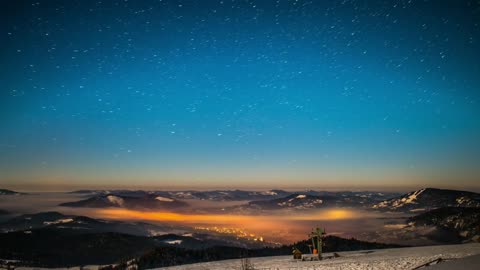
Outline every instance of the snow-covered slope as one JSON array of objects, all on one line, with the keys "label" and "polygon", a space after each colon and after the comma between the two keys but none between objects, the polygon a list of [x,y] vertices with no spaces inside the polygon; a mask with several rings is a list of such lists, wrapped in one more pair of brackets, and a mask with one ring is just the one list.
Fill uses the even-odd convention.
[{"label": "snow-covered slope", "polygon": [[[462,259],[469,256],[480,254],[480,244],[475,243],[473,244],[439,246],[432,246],[363,251],[347,252],[340,252],[338,258],[326,259],[322,261],[301,261],[293,260],[291,256],[282,256],[255,258],[249,259],[256,269],[283,270],[294,270],[317,269],[327,270],[340,269],[348,270],[353,269],[361,270],[368,269],[372,270],[379,269],[385,270],[394,269],[411,269],[439,258],[451,260],[452,268],[450,269],[455,269],[455,262],[461,263]],[[181,270],[193,269],[204,270],[236,270],[241,269],[241,260],[236,259],[234,260],[228,260],[179,266],[162,268],[158,269]],[[332,256],[332,254],[325,254],[325,256]]]},{"label": "snow-covered slope", "polygon": [[373,209],[391,211],[414,212],[422,212],[442,207],[480,207],[480,194],[471,192],[463,191],[440,189],[430,188],[426,188],[411,192],[399,197],[388,200],[386,200],[372,206]]}]

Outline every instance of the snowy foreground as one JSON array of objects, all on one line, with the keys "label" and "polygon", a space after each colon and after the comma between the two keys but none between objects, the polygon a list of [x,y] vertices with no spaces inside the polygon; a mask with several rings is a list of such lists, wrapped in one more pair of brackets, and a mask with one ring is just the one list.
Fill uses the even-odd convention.
[{"label": "snowy foreground", "polygon": [[[448,261],[421,269],[431,270],[440,269],[480,269],[480,268],[473,268],[461,267],[466,264],[464,261],[470,262],[475,259],[474,265],[480,265],[480,243],[473,243],[471,244],[418,247],[377,250],[345,252],[338,253],[341,257],[323,260],[324,261],[294,261],[291,256],[283,256],[256,258],[249,259],[256,269],[261,270],[315,270],[343,269],[347,270],[352,269],[368,270],[375,269],[411,269],[431,261],[441,258]],[[241,260],[236,259],[234,260],[229,260],[195,264],[162,268],[157,269],[182,270],[241,270]],[[464,258],[473,255],[479,255],[472,258]],[[327,253],[326,256],[333,255]]]}]

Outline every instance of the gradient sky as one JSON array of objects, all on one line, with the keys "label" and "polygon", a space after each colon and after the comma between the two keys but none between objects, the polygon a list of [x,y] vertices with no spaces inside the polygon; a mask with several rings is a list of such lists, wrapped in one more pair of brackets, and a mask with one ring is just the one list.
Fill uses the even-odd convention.
[{"label": "gradient sky", "polygon": [[1,3],[0,48],[0,186],[43,188],[119,186],[130,187],[254,187],[385,188],[430,186],[441,187],[480,188],[480,1],[285,1],[19,1],[9,0]]}]

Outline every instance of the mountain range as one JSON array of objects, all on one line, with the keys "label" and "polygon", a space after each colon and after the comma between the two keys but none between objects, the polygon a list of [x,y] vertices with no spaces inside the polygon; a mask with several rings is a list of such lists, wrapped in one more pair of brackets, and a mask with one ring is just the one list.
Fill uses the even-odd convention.
[{"label": "mountain range", "polygon": [[114,194],[96,195],[87,199],[74,202],[68,202],[60,204],[60,206],[71,207],[85,207],[94,208],[117,207],[135,209],[167,209],[169,210],[176,209],[188,206],[186,202],[175,199],[170,197],[166,197],[155,194],[144,193],[140,193],[135,195],[118,195]]},{"label": "mountain range", "polygon": [[292,192],[280,190],[258,191],[230,190],[198,191],[144,191],[138,190],[134,191],[126,190],[79,190],[71,193],[88,197],[79,201],[62,203],[60,206],[71,207],[88,207],[97,208],[108,207],[156,209],[176,209],[188,206],[190,200],[219,201],[243,201],[246,203],[239,207],[231,207],[226,209],[233,211],[267,210],[282,209],[306,209],[319,208],[328,206],[345,207],[368,207],[383,200],[389,199],[400,195],[396,193],[366,192],[353,192],[349,191],[339,192],[333,192],[309,190],[301,192]]},{"label": "mountain range", "polygon": [[353,192],[349,191],[337,192],[329,192],[308,190],[301,192],[293,192],[284,197],[260,200],[256,200],[250,201],[244,204],[225,208],[224,211],[229,212],[257,214],[265,211],[278,210],[290,210],[299,211],[334,207],[339,208],[345,207],[350,208],[369,208],[373,205],[378,203],[384,200],[399,196],[399,194],[395,193],[367,192]]},{"label": "mountain range", "polygon": [[253,201],[244,206],[239,207],[247,208],[253,210],[266,210],[289,209],[298,209],[296,210],[313,209],[332,205],[335,200],[335,197],[329,196],[321,196],[302,194],[293,194],[282,198],[259,201]]},{"label": "mountain range", "polygon": [[480,194],[472,192],[431,188],[425,188],[405,194],[374,192],[353,192],[349,191],[337,192],[332,192],[308,190],[301,192],[290,192],[281,190],[259,191],[228,190],[202,191],[134,191],[124,190],[102,191],[83,190],[74,192],[76,194],[83,194],[89,198],[78,201],[63,203],[59,206],[72,207],[90,207],[94,208],[115,207],[138,209],[179,209],[189,206],[189,201],[194,200],[219,201],[246,201],[240,205],[220,209],[224,211],[240,212],[249,213],[259,211],[280,210],[304,210],[331,207],[358,207],[380,211],[412,213],[419,213],[442,207],[480,207]]},{"label": "mountain range", "polygon": [[180,200],[198,200],[221,201],[231,201],[254,200],[277,198],[290,195],[292,193],[281,190],[257,191],[252,191],[240,190],[236,190],[222,190],[200,191],[189,190],[183,191],[154,191],[132,190],[79,190],[70,192],[71,194],[75,194],[87,196],[109,195],[126,196],[135,197],[139,196],[152,195],[163,196]]}]

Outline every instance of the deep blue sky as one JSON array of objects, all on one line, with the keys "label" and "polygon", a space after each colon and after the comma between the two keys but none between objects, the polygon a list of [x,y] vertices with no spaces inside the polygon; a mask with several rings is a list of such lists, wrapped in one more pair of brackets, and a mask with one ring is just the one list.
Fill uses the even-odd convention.
[{"label": "deep blue sky", "polygon": [[0,173],[0,185],[55,188],[72,186],[233,187],[255,187],[386,188],[432,186],[479,188],[480,159],[480,5],[478,1],[109,1],[12,1],[3,1],[1,11]]}]

